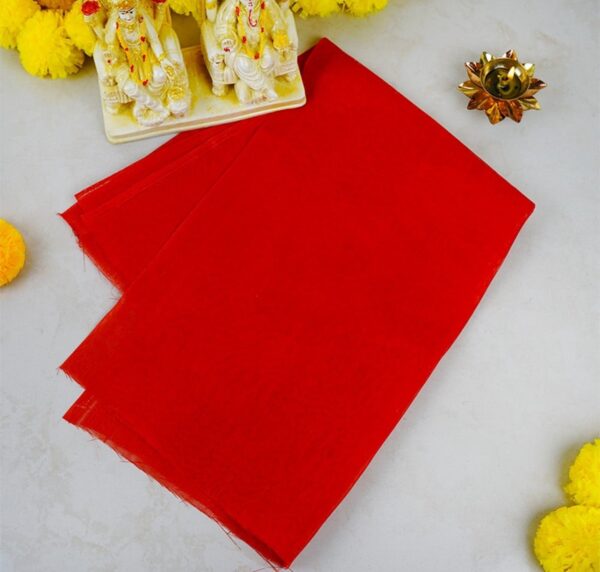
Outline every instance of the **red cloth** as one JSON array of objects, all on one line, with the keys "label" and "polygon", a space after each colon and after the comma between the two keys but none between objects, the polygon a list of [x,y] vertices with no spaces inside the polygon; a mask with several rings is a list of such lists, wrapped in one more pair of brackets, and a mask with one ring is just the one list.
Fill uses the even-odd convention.
[{"label": "red cloth", "polygon": [[125,291],[120,301],[61,367],[87,390],[65,417],[101,438],[172,490],[223,524],[277,566],[288,566],[348,492],[468,320],[534,205],[428,116],[330,42],[323,39],[308,57],[302,70],[309,100],[305,108],[178,137],[145,159],[79,196],[77,204],[64,214],[84,248],[111,279]]}]

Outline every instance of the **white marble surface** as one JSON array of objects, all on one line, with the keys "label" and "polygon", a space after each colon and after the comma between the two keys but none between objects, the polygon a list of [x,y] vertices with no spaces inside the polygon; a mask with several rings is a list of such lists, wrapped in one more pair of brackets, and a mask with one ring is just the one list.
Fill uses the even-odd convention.
[{"label": "white marble surface", "polygon": [[[595,0],[395,0],[382,14],[363,20],[340,17],[299,23],[305,46],[325,34],[402,91],[537,203],[537,209],[473,318],[361,480],[295,563],[295,572],[518,572],[538,569],[530,551],[532,530],[540,515],[565,501],[560,489],[565,466],[580,445],[600,433],[600,222],[598,26],[599,3]],[[1,572],[191,572],[251,572],[265,565],[247,546],[238,547],[209,519],[182,503],[105,447],[60,419],[79,392],[78,387],[58,372],[57,367],[116,300],[117,293],[83,256],[67,226],[54,214],[70,206],[74,192],[139,158],[162,142],[158,139],[114,147],[103,138],[96,82],[91,65],[70,81],[43,81],[24,74],[14,53],[0,51],[1,214],[22,229],[30,250],[27,267],[20,279],[0,292],[1,350],[1,508],[2,540],[0,566]],[[477,57],[482,48],[497,53],[512,48],[538,65],[538,75],[551,86],[540,94],[543,112],[528,112],[521,126],[507,122],[492,128],[481,114],[465,111],[466,100],[454,87],[463,77],[462,61]]]}]

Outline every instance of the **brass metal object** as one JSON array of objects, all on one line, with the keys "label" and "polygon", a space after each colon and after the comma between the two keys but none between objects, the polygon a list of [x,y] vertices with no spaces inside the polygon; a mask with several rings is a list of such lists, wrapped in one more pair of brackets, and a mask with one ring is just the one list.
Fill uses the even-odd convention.
[{"label": "brass metal object", "polygon": [[510,50],[500,57],[496,57],[487,52],[483,52],[479,61],[475,62],[466,62],[465,65],[469,79],[459,85],[458,89],[470,99],[467,108],[485,111],[490,123],[496,124],[508,117],[517,122],[521,121],[524,111],[531,109],[540,110],[540,104],[534,96],[538,91],[546,87],[546,83],[534,77],[535,65],[530,63],[519,63],[517,54],[514,50]]}]

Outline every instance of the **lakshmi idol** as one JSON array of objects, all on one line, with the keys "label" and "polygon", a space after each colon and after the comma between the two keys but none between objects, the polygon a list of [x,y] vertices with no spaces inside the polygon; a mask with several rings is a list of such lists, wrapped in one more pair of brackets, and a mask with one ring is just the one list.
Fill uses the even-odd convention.
[{"label": "lakshmi idol", "polygon": [[153,126],[162,123],[167,117],[184,115],[189,109],[191,98],[185,66],[177,37],[171,27],[168,7],[165,2],[151,2],[143,0],[110,0],[106,5],[106,10],[93,12],[88,8],[84,13],[98,39],[94,55],[95,64],[104,88],[103,96],[106,110],[114,114],[119,112],[123,104],[133,101],[133,115],[141,126]]}]

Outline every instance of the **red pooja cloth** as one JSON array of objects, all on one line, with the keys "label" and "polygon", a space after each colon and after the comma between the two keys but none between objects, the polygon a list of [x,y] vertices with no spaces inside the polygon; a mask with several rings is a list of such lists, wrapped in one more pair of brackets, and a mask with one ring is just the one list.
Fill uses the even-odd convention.
[{"label": "red pooja cloth", "polygon": [[172,490],[223,524],[277,566],[288,566],[348,492],[468,320],[534,205],[423,112],[331,43],[323,39],[306,59],[303,72],[309,102],[304,108],[175,138],[150,156],[79,195],[77,204],[64,214],[84,248],[124,293],[120,301],[61,367],[87,390],[65,418],[97,435]]}]

